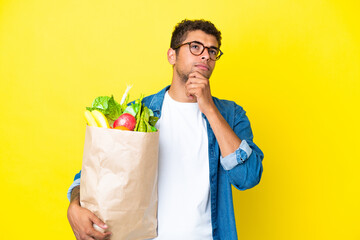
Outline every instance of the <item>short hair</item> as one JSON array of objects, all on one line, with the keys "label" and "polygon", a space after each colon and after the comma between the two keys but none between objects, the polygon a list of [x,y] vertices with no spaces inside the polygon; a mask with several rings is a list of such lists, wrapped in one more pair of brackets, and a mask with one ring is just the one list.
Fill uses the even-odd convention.
[{"label": "short hair", "polygon": [[189,32],[193,31],[200,30],[206,33],[215,37],[219,45],[218,47],[220,48],[221,42],[221,32],[216,28],[214,24],[209,21],[203,20],[205,19],[195,20],[191,20],[185,19],[176,25],[172,34],[171,42],[170,47],[173,49],[180,45],[186,38],[188,33]]}]

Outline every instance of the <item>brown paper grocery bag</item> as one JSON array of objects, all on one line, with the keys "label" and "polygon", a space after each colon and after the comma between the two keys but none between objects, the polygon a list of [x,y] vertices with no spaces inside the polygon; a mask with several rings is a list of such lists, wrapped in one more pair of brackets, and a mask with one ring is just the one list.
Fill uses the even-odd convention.
[{"label": "brown paper grocery bag", "polygon": [[82,206],[90,210],[109,226],[109,231],[113,232],[111,240],[132,240],[153,238],[157,236],[157,199],[158,156],[159,140],[159,132],[145,133],[141,132],[125,131],[86,126],[83,161],[82,166],[80,189],[80,202]]}]

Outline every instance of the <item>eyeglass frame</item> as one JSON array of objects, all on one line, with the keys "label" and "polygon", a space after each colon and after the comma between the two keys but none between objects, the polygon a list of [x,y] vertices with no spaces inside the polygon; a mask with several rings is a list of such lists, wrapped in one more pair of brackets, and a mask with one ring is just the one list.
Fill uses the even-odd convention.
[{"label": "eyeglass frame", "polygon": [[[207,47],[208,51],[208,54],[210,49],[215,49],[219,51],[220,53],[216,58],[215,60],[211,59],[211,56],[210,59],[214,61],[215,61],[219,60],[222,55],[224,54],[219,48],[215,47],[208,47],[206,46],[202,43],[198,41],[190,41],[192,42],[188,42],[178,45],[177,47],[173,48],[175,50],[185,45],[189,45],[189,51],[195,56],[200,56],[204,52]],[[200,54],[194,54],[191,50],[190,44],[193,44],[191,43],[196,43],[202,45],[203,47],[203,49]]]}]

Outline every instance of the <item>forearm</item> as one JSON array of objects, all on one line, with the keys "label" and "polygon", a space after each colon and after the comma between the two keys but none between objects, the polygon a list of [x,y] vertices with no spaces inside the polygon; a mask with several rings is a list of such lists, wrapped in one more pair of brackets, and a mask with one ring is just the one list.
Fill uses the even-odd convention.
[{"label": "forearm", "polygon": [[222,157],[225,157],[230,154],[237,150],[240,146],[241,140],[235,133],[231,128],[227,122],[223,117],[215,105],[213,107],[209,108],[207,112],[203,114],[205,114],[208,120],[216,138],[221,152]]},{"label": "forearm", "polygon": [[71,203],[75,202],[80,204],[80,186],[75,186],[77,187],[74,187],[71,193],[70,203]]},{"label": "forearm", "polygon": [[81,171],[75,175],[74,180],[70,187],[69,188],[67,193],[67,197],[70,203],[71,200],[71,197],[72,191],[76,186],[80,186],[80,183]]}]

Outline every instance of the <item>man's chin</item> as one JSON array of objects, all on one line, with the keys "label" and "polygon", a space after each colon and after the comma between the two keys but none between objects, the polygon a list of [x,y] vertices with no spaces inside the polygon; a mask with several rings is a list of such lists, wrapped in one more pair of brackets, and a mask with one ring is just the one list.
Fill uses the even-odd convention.
[{"label": "man's chin", "polygon": [[[180,75],[179,73],[179,76],[183,83],[187,83],[188,79],[189,81],[189,75],[193,72],[186,74],[182,74]],[[205,78],[210,79],[211,73],[206,74],[206,73],[198,71],[196,72],[198,72],[205,77]]]},{"label": "man's chin", "polygon": [[180,76],[180,78],[183,83],[187,83],[187,82],[189,78],[189,74],[184,75],[184,74]]},{"label": "man's chin", "polygon": [[196,68],[196,69],[193,70],[193,72],[197,72],[199,73],[204,77],[208,79],[210,79],[210,78],[212,74],[212,72],[208,70],[204,70]]}]

